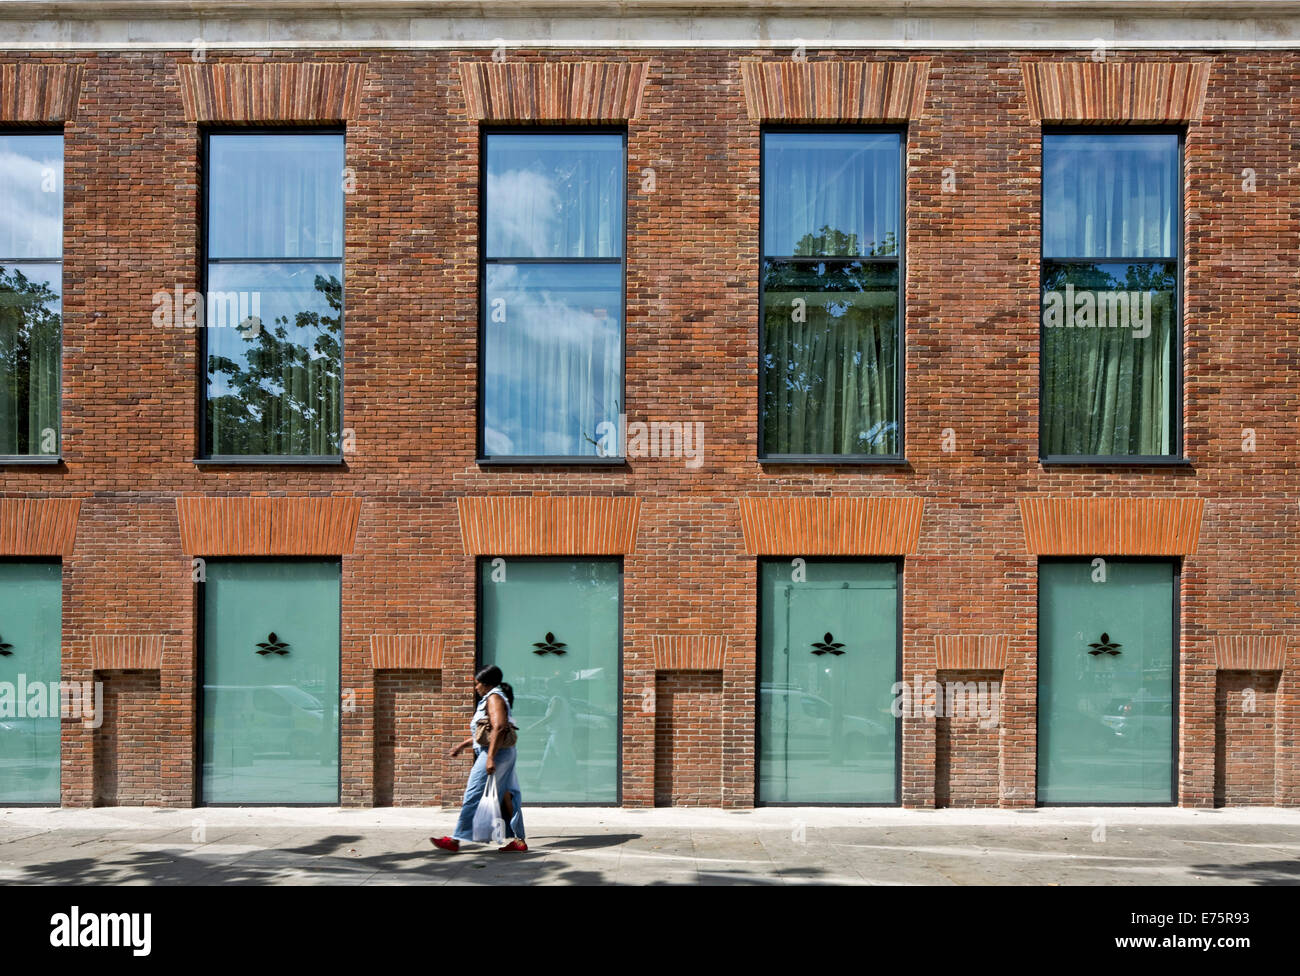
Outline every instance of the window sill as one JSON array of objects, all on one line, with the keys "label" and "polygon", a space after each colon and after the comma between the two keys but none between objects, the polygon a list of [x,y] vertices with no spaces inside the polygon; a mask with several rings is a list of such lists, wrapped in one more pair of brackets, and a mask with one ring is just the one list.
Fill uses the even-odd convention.
[{"label": "window sill", "polygon": [[26,456],[16,455],[14,456],[0,456],[0,466],[12,467],[29,466],[58,466],[63,464],[63,459],[61,455],[42,455]]},{"label": "window sill", "polygon": [[1083,466],[1088,467],[1160,467],[1193,468],[1193,461],[1186,457],[1158,456],[1047,456],[1039,459],[1040,466],[1047,467]]},{"label": "window sill", "polygon": [[545,456],[495,456],[476,458],[476,463],[481,467],[557,466],[622,467],[627,466],[627,459],[623,457],[581,457]]},{"label": "window sill", "polygon": [[193,463],[198,467],[250,467],[305,466],[342,467],[347,464],[343,456],[215,456],[206,458],[194,458]]},{"label": "window sill", "polygon": [[902,456],[849,455],[801,456],[777,456],[757,457],[756,462],[763,466],[857,466],[910,467],[908,460]]}]

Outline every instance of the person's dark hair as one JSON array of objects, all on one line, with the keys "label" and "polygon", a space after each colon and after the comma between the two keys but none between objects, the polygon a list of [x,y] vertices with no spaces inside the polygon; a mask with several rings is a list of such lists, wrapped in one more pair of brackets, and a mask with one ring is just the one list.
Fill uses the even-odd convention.
[{"label": "person's dark hair", "polygon": [[505,695],[512,710],[514,701],[514,694],[512,686],[508,683],[501,681],[499,686]]},{"label": "person's dark hair", "polygon": [[475,676],[476,681],[485,685],[490,689],[495,687],[502,682],[503,674],[499,667],[494,665],[485,667],[478,672]]}]

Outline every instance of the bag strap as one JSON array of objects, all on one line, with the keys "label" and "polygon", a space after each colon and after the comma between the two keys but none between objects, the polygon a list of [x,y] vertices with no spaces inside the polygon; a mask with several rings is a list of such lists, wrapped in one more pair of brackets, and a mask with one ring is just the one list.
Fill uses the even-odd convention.
[{"label": "bag strap", "polygon": [[[482,700],[485,704],[488,698],[495,693],[501,697],[506,708],[507,714],[507,725],[517,730],[518,726],[511,720],[512,709],[508,699],[499,685],[494,687],[484,696]],[[490,724],[491,720],[489,711],[486,704],[484,706],[484,717],[479,720],[477,724]]]},{"label": "bag strap", "polygon": [[512,708],[508,698],[499,685],[489,691],[487,695],[497,694],[501,699],[506,708],[508,722],[512,711]]}]

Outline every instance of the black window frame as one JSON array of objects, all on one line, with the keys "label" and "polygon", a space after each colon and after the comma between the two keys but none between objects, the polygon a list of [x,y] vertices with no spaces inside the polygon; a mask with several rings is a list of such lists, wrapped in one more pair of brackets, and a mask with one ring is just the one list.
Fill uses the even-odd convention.
[{"label": "black window frame", "polygon": [[64,431],[63,426],[65,385],[64,381],[66,340],[66,316],[64,308],[64,293],[67,240],[66,160],[67,136],[64,125],[17,125],[6,123],[0,126],[0,136],[59,136],[62,140],[59,179],[61,198],[61,231],[62,251],[58,257],[24,258],[10,258],[0,255],[0,266],[11,263],[58,265],[60,270],[59,306],[60,310],[60,337],[57,448],[54,454],[0,455],[0,467],[63,466]]},{"label": "black window frame", "polygon": [[[627,392],[627,294],[629,181],[628,130],[626,125],[596,125],[550,124],[546,125],[480,125],[478,142],[478,173],[477,264],[478,284],[475,460],[478,466],[576,466],[619,467],[627,465],[626,445],[620,442],[618,455],[604,457],[596,455],[491,455],[485,451],[486,319],[488,307],[486,289],[487,267],[489,263],[540,264],[619,264],[621,268],[620,358],[621,414],[628,415]],[[621,138],[623,179],[622,246],[619,258],[487,258],[487,148],[489,136],[500,135],[616,135]]]},{"label": "black window frame", "polygon": [[[907,464],[905,430],[906,382],[906,252],[907,230],[908,128],[906,124],[764,124],[759,131],[759,185],[757,271],[758,332],[757,337],[757,462],[764,465],[844,464],[849,465],[899,466]],[[892,454],[767,454],[764,447],[765,331],[765,309],[763,279],[765,263],[768,259],[809,263],[838,261],[896,265],[898,277],[897,346],[895,410],[897,429],[897,452]],[[796,134],[891,133],[899,136],[899,220],[897,252],[895,257],[822,258],[769,256],[765,250],[765,216],[766,136],[770,133]]]},{"label": "black window frame", "polygon": [[[1043,125],[1039,140],[1039,264],[1037,309],[1039,378],[1038,391],[1038,459],[1040,466],[1147,467],[1186,467],[1192,464],[1185,451],[1183,406],[1184,388],[1184,337],[1185,207],[1186,185],[1185,151],[1186,125]],[[1044,255],[1045,239],[1045,198],[1043,173],[1044,137],[1058,135],[1137,135],[1142,134],[1177,135],[1178,170],[1174,252],[1175,276],[1174,334],[1171,338],[1173,395],[1171,453],[1166,455],[1056,455],[1043,453],[1046,393],[1045,364],[1045,337],[1043,321],[1045,272],[1047,261],[1062,263],[1103,260],[1107,263],[1153,263],[1170,260],[1166,258],[1086,258],[1078,255],[1065,258],[1048,258]]]},{"label": "black window frame", "polygon": [[[339,453],[330,455],[211,455],[208,440],[208,338],[206,321],[196,338],[199,369],[197,377],[198,425],[196,436],[199,452],[193,463],[200,467],[251,466],[340,466],[344,464],[343,433],[346,428],[347,397],[346,370],[346,274],[348,195],[342,188],[343,173],[340,173],[340,193],[342,197],[343,252],[337,259],[341,277],[339,393]],[[198,263],[197,274],[206,317],[209,267],[211,263],[247,263],[253,259],[209,259],[208,244],[210,204],[211,140],[213,136],[238,135],[340,135],[343,139],[343,159],[346,168],[348,148],[347,129],[345,124],[256,126],[223,124],[202,127],[199,133],[200,153],[200,206]],[[279,263],[328,263],[334,258],[274,258],[262,256],[256,259],[263,262],[273,260]]]}]

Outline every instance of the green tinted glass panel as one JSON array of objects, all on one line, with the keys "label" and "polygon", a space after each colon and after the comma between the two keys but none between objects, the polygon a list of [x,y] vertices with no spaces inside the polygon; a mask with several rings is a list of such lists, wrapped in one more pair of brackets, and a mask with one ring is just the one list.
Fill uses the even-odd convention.
[{"label": "green tinted glass panel", "polygon": [[59,691],[61,652],[61,567],[54,563],[0,563],[0,806],[12,803],[60,803],[60,746]]},{"label": "green tinted glass panel", "polygon": [[1173,564],[1107,559],[1104,582],[1093,580],[1098,574],[1090,561],[1043,563],[1039,570],[1039,618],[1038,799],[1045,803],[1171,803],[1173,787],[1172,747],[1174,730],[1173,610],[1175,570]]},{"label": "green tinted glass panel", "polygon": [[339,734],[340,564],[336,561],[257,562],[208,562],[204,598],[204,650],[202,798],[205,803],[338,803],[339,794]]},{"label": "green tinted glass panel", "polygon": [[797,580],[790,560],[765,562],[761,568],[758,802],[896,803],[896,718],[890,713],[898,668],[898,584],[896,564],[840,561],[806,563],[806,579]]},{"label": "green tinted glass panel", "polygon": [[620,632],[620,565],[613,561],[544,561],[509,561],[494,568],[489,560],[481,564],[482,611],[482,665],[497,665],[515,691],[514,718],[519,730],[517,769],[525,802],[616,804],[618,796]]}]

